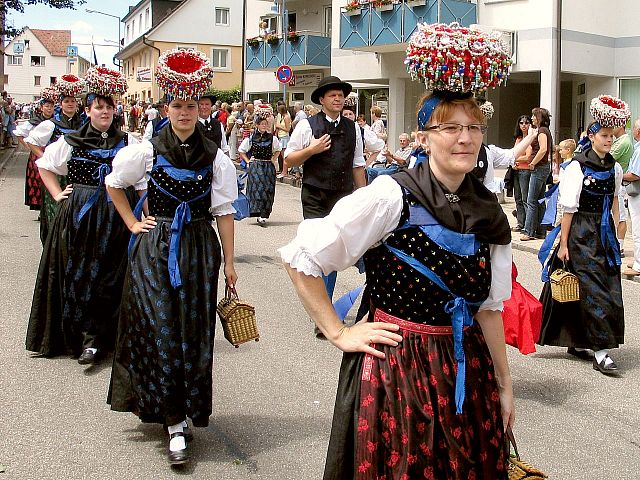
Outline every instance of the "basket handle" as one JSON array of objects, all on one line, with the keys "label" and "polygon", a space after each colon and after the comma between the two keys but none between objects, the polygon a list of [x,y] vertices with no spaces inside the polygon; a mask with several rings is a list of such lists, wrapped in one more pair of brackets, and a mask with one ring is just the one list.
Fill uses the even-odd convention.
[{"label": "basket handle", "polygon": [[225,299],[229,300],[232,299],[239,299],[235,286],[230,286],[229,284],[225,284]]},{"label": "basket handle", "polygon": [[520,457],[518,451],[516,441],[511,426],[508,426],[505,433],[506,433],[506,441],[508,453],[510,456],[510,445],[513,446],[514,452],[515,452],[515,456],[518,461],[520,461]]}]

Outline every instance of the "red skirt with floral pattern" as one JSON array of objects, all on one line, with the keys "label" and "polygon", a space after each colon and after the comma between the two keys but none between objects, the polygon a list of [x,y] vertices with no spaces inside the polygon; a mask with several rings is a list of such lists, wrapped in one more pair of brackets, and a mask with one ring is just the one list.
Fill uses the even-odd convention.
[{"label": "red skirt with floral pattern", "polygon": [[37,157],[31,152],[27,162],[25,180],[25,205],[29,206],[31,210],[40,210],[42,203],[42,188],[43,184],[36,163]]},{"label": "red skirt with floral pattern", "polygon": [[[324,479],[393,480],[427,479],[432,480],[498,480],[507,478],[506,465],[507,460],[498,389],[491,358],[481,330],[477,324],[465,330],[464,339],[467,366],[466,397],[462,414],[457,416],[454,398],[456,365],[450,327],[434,327],[403,321],[377,310],[375,320],[400,323],[403,340],[396,348],[382,347],[387,359],[381,360],[368,355],[351,372],[360,376],[348,380],[343,362]],[[349,384],[360,391],[349,395]],[[351,423],[353,431],[339,426]],[[345,361],[353,361],[354,357],[345,355]],[[343,404],[352,399],[351,405]]]}]

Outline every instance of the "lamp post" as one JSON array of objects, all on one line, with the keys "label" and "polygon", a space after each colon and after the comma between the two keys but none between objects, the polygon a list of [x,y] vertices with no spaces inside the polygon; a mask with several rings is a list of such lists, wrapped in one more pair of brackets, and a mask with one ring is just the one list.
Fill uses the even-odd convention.
[{"label": "lamp post", "polygon": [[[84,10],[88,13],[92,13],[99,14],[110,17],[115,18],[118,20],[118,52],[120,52],[122,46],[121,41],[121,17],[111,14],[96,10],[90,9],[86,9]],[[121,68],[121,65],[118,65],[119,68]]]}]

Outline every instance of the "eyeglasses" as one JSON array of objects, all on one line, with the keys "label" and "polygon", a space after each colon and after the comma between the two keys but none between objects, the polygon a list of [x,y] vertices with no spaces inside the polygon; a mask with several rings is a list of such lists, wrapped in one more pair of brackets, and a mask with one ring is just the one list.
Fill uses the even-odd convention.
[{"label": "eyeglasses", "polygon": [[454,123],[441,123],[443,124],[436,125],[426,128],[426,130],[437,130],[438,132],[450,135],[460,135],[465,128],[467,128],[468,132],[473,135],[484,135],[487,131],[488,127],[483,124],[475,124],[465,125]]},{"label": "eyeglasses", "polygon": [[529,124],[532,122],[528,121],[521,121],[518,123],[522,125],[525,124]]}]

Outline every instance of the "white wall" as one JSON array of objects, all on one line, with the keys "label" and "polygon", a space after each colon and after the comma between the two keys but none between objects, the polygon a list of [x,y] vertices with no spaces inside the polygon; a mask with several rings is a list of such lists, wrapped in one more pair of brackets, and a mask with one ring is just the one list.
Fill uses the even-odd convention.
[{"label": "white wall", "polygon": [[[136,9],[133,14],[124,24],[124,28],[122,33],[124,40],[124,45],[125,47],[137,39],[153,25],[153,10],[151,7],[151,0],[149,0]],[[145,11],[148,7],[149,11],[149,20],[147,25],[145,21]],[[141,26],[139,19],[141,13],[142,15],[142,24]],[[129,28],[129,36],[127,36],[127,28]],[[135,29],[133,28],[135,22]]]},{"label": "white wall", "polygon": [[[33,101],[34,97],[39,95],[42,89],[50,86],[50,77],[59,77],[67,72],[67,56],[52,56],[30,30],[26,30],[20,36],[10,42],[6,48],[5,63],[5,73],[8,77],[9,83],[4,85],[4,89],[19,103]],[[29,40],[29,48],[24,51],[22,65],[8,65],[8,55],[13,55],[13,44],[15,40]],[[45,56],[45,65],[40,67],[31,67],[30,56]],[[41,76],[40,86],[34,86],[34,76]]]},{"label": "white wall", "polygon": [[601,0],[563,0],[563,28],[565,29],[613,37],[637,36],[639,34],[637,20],[640,16],[640,3],[635,0],[618,0],[608,3]]},{"label": "white wall", "polygon": [[[243,45],[242,29],[243,6],[241,1],[235,0],[188,0],[172,14],[169,20],[158,25],[155,30],[149,38],[154,41],[174,42],[184,44],[238,45]],[[215,7],[228,8],[230,26],[215,26]]]}]

